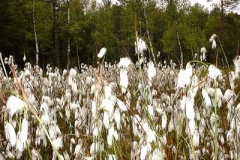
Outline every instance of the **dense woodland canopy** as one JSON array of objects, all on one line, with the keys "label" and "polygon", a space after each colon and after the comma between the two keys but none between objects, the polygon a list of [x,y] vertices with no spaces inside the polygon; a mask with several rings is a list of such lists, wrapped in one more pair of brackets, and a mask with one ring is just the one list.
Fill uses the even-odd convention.
[{"label": "dense woodland canopy", "polygon": [[[28,61],[34,64],[38,63],[42,67],[49,63],[55,66],[62,68],[79,66],[83,63],[95,65],[97,61],[97,54],[102,47],[108,48],[105,60],[113,63],[121,57],[128,55],[136,62],[135,48],[134,44],[136,37],[135,31],[145,40],[148,46],[151,40],[153,48],[153,52],[157,59],[157,62],[162,62],[165,58],[168,62],[171,58],[178,64],[180,64],[180,54],[182,51],[184,63],[193,59],[194,53],[200,53],[201,46],[207,48],[207,58],[208,62],[215,62],[215,54],[219,53],[219,64],[224,65],[223,49],[231,65],[233,57],[238,55],[240,34],[240,16],[235,13],[225,13],[221,6],[217,6],[210,12],[200,5],[190,6],[189,1],[171,0],[164,0],[160,1],[152,0],[118,0],[119,5],[114,5],[108,0],[104,0],[104,5],[99,6],[96,2],[87,0],[1,0],[0,7],[0,50],[4,57],[10,55],[14,55],[17,64],[24,65],[23,56],[26,55]],[[218,34],[217,48],[213,50],[209,39],[213,33]],[[165,7],[158,7],[162,3],[166,3]],[[39,61],[36,56],[39,55]],[[149,38],[147,33],[149,31]],[[220,41],[222,45],[221,49]]]}]

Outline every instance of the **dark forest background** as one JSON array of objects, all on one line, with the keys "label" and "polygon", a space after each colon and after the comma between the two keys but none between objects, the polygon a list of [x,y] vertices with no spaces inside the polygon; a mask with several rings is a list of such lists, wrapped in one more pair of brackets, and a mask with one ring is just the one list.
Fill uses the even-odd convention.
[{"label": "dark forest background", "polygon": [[[90,0],[1,0],[0,7],[0,50],[5,58],[9,55],[13,55],[17,64],[24,65],[23,57],[25,53],[27,61],[33,64],[39,64],[42,68],[49,63],[54,66],[62,68],[66,68],[78,66],[83,63],[95,66],[97,61],[97,54],[102,47],[107,47],[106,61],[114,63],[121,57],[128,55],[136,62],[135,48],[134,44],[136,37],[136,33],[145,40],[148,46],[151,40],[154,55],[157,57],[157,62],[162,62],[165,58],[168,62],[172,58],[179,66],[180,60],[180,51],[182,50],[184,63],[192,60],[195,53],[200,53],[201,46],[207,48],[207,61],[212,63],[215,62],[215,54],[219,53],[219,63],[224,65],[222,47],[231,65],[232,60],[239,51],[240,27],[240,15],[233,13],[226,13],[224,7],[228,5],[234,5],[234,1],[217,6],[210,12],[198,4],[192,7],[188,1],[172,0],[118,0],[119,5],[114,5],[108,0],[104,0],[104,5],[100,6],[95,2],[90,3]],[[213,33],[218,34],[217,48],[213,50],[209,39]],[[158,6],[165,3],[165,7]],[[40,56],[36,60],[36,54]],[[221,49],[219,41],[222,45]],[[149,32],[149,37],[146,33]],[[159,57],[156,56],[161,53]]]}]

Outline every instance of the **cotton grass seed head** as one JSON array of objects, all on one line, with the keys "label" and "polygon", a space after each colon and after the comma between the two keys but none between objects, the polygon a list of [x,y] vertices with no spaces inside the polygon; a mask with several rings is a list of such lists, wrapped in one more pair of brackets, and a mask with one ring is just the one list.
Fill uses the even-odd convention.
[{"label": "cotton grass seed head", "polygon": [[120,72],[120,84],[122,93],[126,93],[126,91],[128,87],[128,82],[129,84],[128,80],[128,76],[127,72],[128,74],[127,70],[123,69],[121,69]]},{"label": "cotton grass seed head", "polygon": [[26,118],[25,117],[22,121],[22,124],[20,132],[20,137],[22,142],[25,143],[27,141],[28,131],[28,122]]},{"label": "cotton grass seed head", "polygon": [[206,48],[204,47],[203,46],[200,50],[201,53],[206,53]]},{"label": "cotton grass seed head", "polygon": [[130,64],[132,64],[131,60],[127,57],[123,57],[125,58],[120,58],[120,62],[118,63],[118,67],[121,68],[121,67],[124,68],[128,68]]},{"label": "cotton grass seed head", "polygon": [[214,40],[216,40],[214,39],[218,36],[215,34],[213,34],[209,40],[209,42],[212,42]]},{"label": "cotton grass seed head", "polygon": [[238,74],[240,73],[240,56],[236,56],[238,57],[235,57],[233,61],[234,63],[235,69],[235,73]]},{"label": "cotton grass seed head", "polygon": [[215,49],[217,46],[216,41],[214,39],[212,42],[212,47],[210,48]]},{"label": "cotton grass seed head", "polygon": [[13,126],[8,122],[6,122],[4,127],[5,131],[5,136],[8,141],[9,141],[11,146],[14,147],[16,143],[17,138],[16,137],[16,133]]},{"label": "cotton grass seed head", "polygon": [[9,114],[12,118],[13,115],[25,107],[23,106],[26,106],[26,103],[22,100],[19,98],[15,96],[10,96],[7,101],[6,105],[7,107],[8,112],[9,110]]},{"label": "cotton grass seed head", "polygon": [[156,76],[156,67],[155,69],[154,64],[151,60],[148,64],[148,71],[147,69],[148,74],[148,78],[151,83],[152,79]]},{"label": "cotton grass seed head", "polygon": [[101,49],[97,56],[99,59],[103,58],[103,57],[106,53],[107,49],[105,47],[101,48]]},{"label": "cotton grass seed head", "polygon": [[215,80],[218,78],[221,80],[222,78],[222,74],[220,70],[216,67],[214,65],[210,65],[208,69],[208,77],[209,77]]},{"label": "cotton grass seed head", "polygon": [[184,69],[181,69],[178,75],[177,86],[177,88],[182,88],[186,87],[191,84],[191,78],[193,70],[191,64],[189,63],[187,63],[185,71]]},{"label": "cotton grass seed head", "polygon": [[136,42],[135,43],[135,49],[136,53],[140,53],[143,54],[146,49],[147,51],[147,46],[144,40],[143,39],[138,37]]}]

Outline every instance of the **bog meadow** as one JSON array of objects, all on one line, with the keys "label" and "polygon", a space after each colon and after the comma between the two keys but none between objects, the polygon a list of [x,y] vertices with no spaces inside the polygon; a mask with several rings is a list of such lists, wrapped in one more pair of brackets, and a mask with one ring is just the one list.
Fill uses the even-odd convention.
[{"label": "bog meadow", "polygon": [[[94,1],[79,1],[75,0],[63,1],[4,1],[0,6],[0,25],[1,29],[0,37],[0,159],[7,160],[11,159],[30,160],[90,160],[94,159],[105,160],[153,160],[170,159],[179,160],[184,159],[203,160],[216,159],[223,160],[228,159],[237,160],[240,156],[240,58],[239,53],[240,17],[237,13],[225,12],[224,8],[228,5],[234,5],[238,2],[225,2],[222,6],[216,5],[211,12],[198,4],[190,6],[189,1],[171,0],[128,1],[120,0],[118,5],[114,5],[109,1],[104,1],[104,5],[99,5]],[[164,7],[158,7],[161,3]]]}]

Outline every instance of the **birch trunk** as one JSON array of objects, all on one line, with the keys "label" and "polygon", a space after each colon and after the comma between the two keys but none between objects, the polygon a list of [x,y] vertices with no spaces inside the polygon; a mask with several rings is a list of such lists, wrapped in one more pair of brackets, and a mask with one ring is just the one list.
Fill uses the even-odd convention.
[{"label": "birch trunk", "polygon": [[58,46],[58,37],[57,22],[57,9],[56,11],[57,4],[57,0],[52,0],[53,14],[53,27],[54,36],[53,38],[54,40],[54,44],[53,48],[54,46],[54,51],[56,58],[57,67],[61,66],[60,65],[59,53]]},{"label": "birch trunk", "polygon": [[34,4],[34,0],[33,2],[33,21],[34,35],[35,42],[36,52],[36,65],[40,64],[39,63],[39,49],[38,40],[36,28],[35,13]]},{"label": "birch trunk", "polygon": [[[67,53],[67,70],[71,69],[70,68],[70,55],[71,51],[70,46],[71,45],[70,42],[70,35],[68,32],[68,38]],[[68,2],[68,27],[70,27],[70,0],[68,0],[67,4]]]},{"label": "birch trunk", "polygon": [[155,56],[153,50],[153,48],[150,36],[149,31],[148,19],[147,18],[146,9],[144,6],[144,15],[146,23],[147,30],[146,30],[149,42],[150,48],[150,52],[151,52],[154,64],[157,65]]},{"label": "birch trunk", "polygon": [[178,28],[178,24],[175,16],[176,28],[176,30],[177,34],[176,32],[177,36],[178,42],[180,53],[181,58],[180,56],[181,65],[180,68],[183,68],[183,54],[181,45],[179,33]]}]

